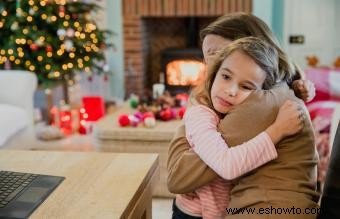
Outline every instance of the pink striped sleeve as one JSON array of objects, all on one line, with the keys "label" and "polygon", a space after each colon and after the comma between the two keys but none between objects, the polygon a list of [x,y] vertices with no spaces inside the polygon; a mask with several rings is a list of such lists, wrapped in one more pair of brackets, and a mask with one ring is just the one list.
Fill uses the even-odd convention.
[{"label": "pink striped sleeve", "polygon": [[224,179],[231,180],[236,178],[276,158],[277,156],[277,152],[273,143],[267,133],[263,132],[247,142],[237,146],[230,148],[228,146],[217,129],[217,123],[219,122],[216,114],[210,109],[202,105],[198,105],[189,108],[186,113],[184,119],[186,130],[186,136],[193,149],[208,166]]}]

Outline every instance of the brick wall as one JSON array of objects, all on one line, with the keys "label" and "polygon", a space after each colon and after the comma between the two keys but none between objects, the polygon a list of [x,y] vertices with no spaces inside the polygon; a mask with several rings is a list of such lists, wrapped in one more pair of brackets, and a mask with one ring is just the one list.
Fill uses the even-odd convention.
[{"label": "brick wall", "polygon": [[[178,18],[191,16],[198,17],[217,17],[224,14],[240,11],[248,12],[250,13],[252,9],[252,0],[123,0],[123,19],[124,41],[124,56],[125,78],[125,84],[126,94],[135,93],[142,95],[144,89],[148,86],[155,80],[155,76],[148,76],[146,72],[147,67],[146,54],[151,50],[148,44],[153,43],[147,39],[143,40],[149,33],[147,29],[143,27],[143,23],[149,23],[142,20],[146,18],[165,18],[174,17]],[[151,79],[151,81],[146,81]]]}]

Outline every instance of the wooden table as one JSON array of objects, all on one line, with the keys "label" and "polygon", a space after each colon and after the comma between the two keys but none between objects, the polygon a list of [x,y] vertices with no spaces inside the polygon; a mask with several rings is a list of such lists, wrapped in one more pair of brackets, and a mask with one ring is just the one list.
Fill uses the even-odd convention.
[{"label": "wooden table", "polygon": [[94,135],[96,139],[96,143],[98,150],[108,152],[140,153],[159,153],[160,173],[160,182],[155,189],[154,196],[163,197],[174,197],[174,195],[169,192],[167,188],[167,171],[166,164],[169,144],[175,134],[177,127],[183,122],[180,120],[173,120],[165,122],[157,120],[155,128],[147,128],[142,126],[136,127],[120,127],[118,123],[118,118],[122,113],[131,114],[136,110],[131,109],[127,104],[118,109],[115,113],[106,116],[94,125]]},{"label": "wooden table", "polygon": [[48,198],[35,211],[30,218],[126,218],[151,218],[152,190],[159,176],[158,155],[154,154],[129,154],[109,153],[87,152],[63,152],[0,150],[0,166],[1,170],[18,171],[62,176],[67,177]]}]

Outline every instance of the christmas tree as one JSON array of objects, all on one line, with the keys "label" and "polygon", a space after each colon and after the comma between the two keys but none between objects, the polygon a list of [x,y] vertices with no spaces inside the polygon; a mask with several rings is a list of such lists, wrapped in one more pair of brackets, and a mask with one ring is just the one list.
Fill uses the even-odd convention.
[{"label": "christmas tree", "polygon": [[0,0],[0,69],[23,69],[34,72],[37,76],[40,84],[47,86],[59,82],[65,82],[64,84],[71,80],[76,72],[91,74],[95,73],[108,71],[108,66],[105,61],[104,49],[111,45],[105,41],[110,32],[104,30],[100,30],[96,24],[93,14],[100,9],[98,5],[87,1],[75,0],[70,1],[64,0]]}]

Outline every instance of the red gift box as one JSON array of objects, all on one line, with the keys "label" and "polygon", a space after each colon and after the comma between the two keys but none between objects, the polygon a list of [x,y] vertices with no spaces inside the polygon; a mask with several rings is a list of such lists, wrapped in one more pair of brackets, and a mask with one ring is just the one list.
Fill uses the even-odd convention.
[{"label": "red gift box", "polygon": [[104,99],[100,96],[86,96],[82,98],[82,100],[83,106],[88,116],[89,117],[85,120],[88,121],[96,121],[101,118],[105,113]]}]

